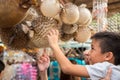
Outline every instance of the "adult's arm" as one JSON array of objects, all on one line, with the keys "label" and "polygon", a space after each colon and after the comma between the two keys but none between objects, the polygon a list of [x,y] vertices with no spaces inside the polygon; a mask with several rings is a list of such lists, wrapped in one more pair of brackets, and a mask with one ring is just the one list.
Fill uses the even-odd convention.
[{"label": "adult's arm", "polygon": [[112,70],[110,67],[109,70],[108,69],[107,74],[105,78],[101,79],[102,80],[110,80],[111,76]]},{"label": "adult's arm", "polygon": [[40,57],[38,60],[38,66],[40,73],[41,80],[48,80],[47,70],[49,66],[50,62],[49,56],[45,54],[44,54],[41,56]]}]

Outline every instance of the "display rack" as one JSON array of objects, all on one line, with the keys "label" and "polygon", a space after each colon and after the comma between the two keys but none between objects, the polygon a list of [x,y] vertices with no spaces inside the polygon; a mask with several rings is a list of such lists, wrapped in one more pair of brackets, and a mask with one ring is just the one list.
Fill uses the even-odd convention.
[{"label": "display rack", "polygon": [[89,40],[84,43],[78,43],[77,41],[73,41],[63,42],[59,44],[61,47],[68,48],[78,48],[85,47],[86,49],[90,49],[91,40]]}]

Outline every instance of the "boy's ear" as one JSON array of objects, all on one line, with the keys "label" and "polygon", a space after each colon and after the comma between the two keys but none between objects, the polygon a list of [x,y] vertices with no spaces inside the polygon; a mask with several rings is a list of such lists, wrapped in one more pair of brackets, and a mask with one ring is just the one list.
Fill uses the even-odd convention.
[{"label": "boy's ear", "polygon": [[114,59],[113,54],[112,52],[107,52],[105,55],[105,60],[108,61],[110,61],[113,57]]}]

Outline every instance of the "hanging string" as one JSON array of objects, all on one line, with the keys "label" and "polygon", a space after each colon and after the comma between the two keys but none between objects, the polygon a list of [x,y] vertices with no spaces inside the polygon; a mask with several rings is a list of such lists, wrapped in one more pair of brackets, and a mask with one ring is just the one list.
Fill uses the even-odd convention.
[{"label": "hanging string", "polygon": [[108,0],[93,0],[93,18],[97,20],[98,33],[100,31],[105,31],[107,27],[107,16],[108,8],[107,10],[108,4]]}]

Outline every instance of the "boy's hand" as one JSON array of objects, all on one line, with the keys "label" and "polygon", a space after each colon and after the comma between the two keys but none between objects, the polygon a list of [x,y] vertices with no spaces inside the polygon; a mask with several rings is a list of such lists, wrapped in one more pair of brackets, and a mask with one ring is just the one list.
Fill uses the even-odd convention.
[{"label": "boy's hand", "polygon": [[59,33],[58,30],[53,30],[53,29],[49,31],[47,36],[48,38],[48,40],[50,47],[54,48],[52,47],[56,47],[57,44],[58,46],[58,37]]}]

